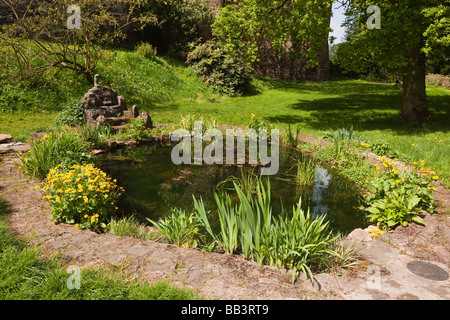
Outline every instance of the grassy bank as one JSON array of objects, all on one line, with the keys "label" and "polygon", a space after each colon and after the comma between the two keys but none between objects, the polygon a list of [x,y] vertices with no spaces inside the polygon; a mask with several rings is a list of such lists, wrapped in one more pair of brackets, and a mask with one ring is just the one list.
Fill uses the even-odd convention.
[{"label": "grassy bank", "polygon": [[[402,93],[394,84],[378,83],[348,79],[335,79],[322,83],[287,81],[254,78],[250,91],[243,97],[231,98],[217,94],[193,73],[192,69],[184,67],[182,63],[168,59],[152,61],[144,58],[133,51],[109,51],[96,70],[101,76],[101,84],[110,86],[126,97],[129,106],[136,104],[143,111],[148,111],[155,123],[177,123],[187,114],[203,115],[205,120],[214,117],[221,124],[248,125],[251,114],[282,129],[289,125],[300,126],[301,132],[321,137],[328,131],[352,126],[357,134],[365,136],[369,143],[381,142],[389,144],[403,159],[409,162],[424,160],[427,166],[432,167],[446,183],[450,186],[450,170],[448,160],[450,156],[450,135],[448,131],[450,99],[450,90],[431,85],[427,87],[429,106],[432,117],[423,125],[402,122],[399,118]],[[58,81],[45,89],[41,86],[25,89],[21,86],[12,87],[0,81],[1,100],[0,109],[4,110],[0,116],[0,131],[13,134],[16,139],[25,140],[29,133],[37,129],[43,130],[52,125],[55,114],[71,101],[79,99],[93,85],[85,83],[83,79],[74,77],[69,73],[62,73]]]}]

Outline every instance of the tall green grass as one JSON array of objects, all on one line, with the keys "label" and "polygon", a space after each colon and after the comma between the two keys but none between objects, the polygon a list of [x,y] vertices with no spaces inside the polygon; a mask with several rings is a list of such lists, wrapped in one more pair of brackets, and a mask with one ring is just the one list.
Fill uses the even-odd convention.
[{"label": "tall green grass", "polygon": [[49,133],[43,137],[34,141],[31,146],[30,151],[20,156],[21,164],[23,172],[30,178],[44,178],[48,174],[49,170],[59,165],[65,165],[69,167],[73,165],[85,163],[91,161],[91,159],[88,142],[81,137],[78,132],[70,130],[62,130]]}]

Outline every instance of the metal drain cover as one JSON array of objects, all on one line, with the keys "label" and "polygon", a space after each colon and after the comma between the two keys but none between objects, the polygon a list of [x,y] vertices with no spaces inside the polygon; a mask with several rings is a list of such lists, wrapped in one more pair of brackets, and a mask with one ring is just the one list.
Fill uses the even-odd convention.
[{"label": "metal drain cover", "polygon": [[431,263],[420,261],[412,261],[407,264],[407,268],[414,274],[427,279],[439,281],[443,281],[447,280],[449,276],[447,272],[443,269],[436,265]]}]

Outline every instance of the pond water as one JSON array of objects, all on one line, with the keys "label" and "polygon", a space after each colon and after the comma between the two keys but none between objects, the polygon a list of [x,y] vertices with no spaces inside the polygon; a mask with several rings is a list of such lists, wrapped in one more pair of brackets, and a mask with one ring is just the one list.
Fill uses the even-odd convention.
[{"label": "pond water", "polygon": [[[119,185],[125,188],[125,192],[120,201],[119,206],[125,213],[133,213],[142,218],[149,218],[155,220],[169,213],[171,208],[177,207],[189,210],[193,208],[192,194],[198,199],[202,198],[207,208],[213,211],[214,207],[214,190],[227,190],[233,183],[220,183],[231,176],[241,176],[242,166],[230,165],[175,165],[171,160],[171,147],[152,146],[128,149],[101,157],[101,168],[117,180]],[[331,226],[334,230],[347,233],[357,228],[366,226],[362,213],[358,210],[359,204],[356,188],[352,183],[338,175],[322,164],[314,163],[317,181],[314,185],[304,186],[296,184],[294,177],[296,173],[296,159],[305,158],[299,151],[289,148],[280,147],[280,168],[277,174],[270,177],[273,214],[280,212],[281,204],[290,212],[293,205],[298,203],[299,197],[302,197],[302,207],[315,215],[325,215]],[[259,168],[246,165],[244,169],[259,173]]]}]

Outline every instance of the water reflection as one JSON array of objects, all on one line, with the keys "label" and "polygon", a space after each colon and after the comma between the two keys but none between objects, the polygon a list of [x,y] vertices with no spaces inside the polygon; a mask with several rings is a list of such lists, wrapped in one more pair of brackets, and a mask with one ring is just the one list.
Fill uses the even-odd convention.
[{"label": "water reflection", "polygon": [[[213,193],[217,185],[232,175],[239,176],[241,167],[233,165],[174,165],[170,159],[171,148],[160,147],[147,150],[132,151],[106,156],[103,160],[102,168],[117,179],[119,184],[125,188],[126,192],[121,201],[120,207],[130,213],[134,211],[140,215],[155,220],[169,212],[171,207],[181,207],[189,210],[193,208],[192,195],[202,198],[209,209],[214,210],[214,200]],[[282,206],[289,210],[302,198],[302,207],[305,211],[309,209],[314,216],[320,216],[325,215],[334,229],[345,232],[364,226],[361,215],[355,208],[359,205],[354,187],[348,182],[321,164],[315,163],[315,185],[300,185],[295,183],[292,172],[296,159],[304,156],[291,149],[280,148],[280,169],[278,175],[270,177],[272,189],[273,209],[274,214],[280,211]]]}]

